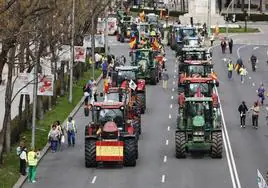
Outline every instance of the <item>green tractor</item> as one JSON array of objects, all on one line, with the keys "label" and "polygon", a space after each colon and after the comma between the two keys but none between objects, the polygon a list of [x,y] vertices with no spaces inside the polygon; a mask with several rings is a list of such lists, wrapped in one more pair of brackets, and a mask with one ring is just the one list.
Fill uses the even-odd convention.
[{"label": "green tractor", "polygon": [[211,97],[189,97],[187,98],[181,98],[178,113],[177,126],[175,136],[175,146],[176,158],[185,158],[187,153],[200,152],[204,152],[209,153],[212,158],[222,158],[223,147],[222,130],[222,126],[221,115],[219,107],[215,98]]},{"label": "green tractor", "polygon": [[138,49],[130,52],[131,59],[131,64],[134,66],[139,66],[139,70],[137,76],[140,79],[145,79],[146,82],[148,83],[148,82],[152,85],[156,85],[159,81],[159,76],[161,71],[157,61],[156,61],[155,57],[157,56],[158,52],[154,51],[150,49]]},{"label": "green tractor", "polygon": [[131,25],[132,27],[133,20],[132,16],[123,16],[121,20],[119,22],[117,36],[117,41],[119,41],[123,43],[124,41],[125,43],[125,39],[129,39],[130,41],[131,36],[131,32],[132,30]]}]

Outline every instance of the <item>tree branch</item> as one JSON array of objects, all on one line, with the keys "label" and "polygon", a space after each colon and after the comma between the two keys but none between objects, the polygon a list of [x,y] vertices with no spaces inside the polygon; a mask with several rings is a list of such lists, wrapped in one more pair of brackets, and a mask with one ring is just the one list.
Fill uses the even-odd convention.
[{"label": "tree branch", "polygon": [[1,7],[0,8],[0,14],[1,14],[8,10],[17,0],[10,0],[8,3]]}]

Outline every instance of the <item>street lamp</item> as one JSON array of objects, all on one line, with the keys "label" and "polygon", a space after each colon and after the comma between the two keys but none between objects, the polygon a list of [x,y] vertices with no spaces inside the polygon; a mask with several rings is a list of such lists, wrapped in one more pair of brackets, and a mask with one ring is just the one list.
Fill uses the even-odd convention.
[{"label": "street lamp", "polygon": [[229,4],[226,11],[226,36],[228,37],[229,28],[228,21],[228,12],[230,8],[234,1],[235,0],[232,0]]},{"label": "street lamp", "polygon": [[70,77],[69,94],[69,103],[72,103],[73,85],[73,70],[74,54],[74,43],[75,27],[75,6],[76,2],[77,1],[73,0],[72,11],[72,24],[71,41],[71,50],[70,67]]}]

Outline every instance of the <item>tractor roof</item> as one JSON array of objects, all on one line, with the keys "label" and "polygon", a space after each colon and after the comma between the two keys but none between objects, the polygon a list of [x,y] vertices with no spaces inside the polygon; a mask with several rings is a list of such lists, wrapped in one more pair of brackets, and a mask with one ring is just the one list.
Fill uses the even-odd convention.
[{"label": "tractor roof", "polygon": [[186,103],[187,101],[190,102],[207,102],[212,101],[212,98],[210,97],[189,97],[185,98]]},{"label": "tractor roof", "polygon": [[143,22],[144,23],[140,23],[136,24],[139,26],[140,25],[148,25],[149,27],[149,23]]},{"label": "tractor roof", "polygon": [[118,67],[115,67],[115,70],[118,71],[125,71],[138,70],[139,68],[139,66],[122,66]]},{"label": "tractor roof", "polygon": [[190,83],[188,84],[193,83],[203,83],[214,84],[214,79],[211,77],[185,77],[184,79],[183,77],[183,82]]},{"label": "tractor roof", "polygon": [[186,60],[182,63],[190,65],[212,65],[212,61],[203,60],[199,61],[201,60]]},{"label": "tractor roof", "polygon": [[102,108],[107,109],[116,109],[121,107],[125,105],[124,104],[123,102],[113,101],[105,101],[101,102],[95,102],[94,101],[93,106]]},{"label": "tractor roof", "polygon": [[202,47],[186,47],[182,48],[182,51],[191,51],[189,52],[194,51],[192,52],[196,51],[200,51],[198,52],[203,51],[207,51],[207,49]]}]

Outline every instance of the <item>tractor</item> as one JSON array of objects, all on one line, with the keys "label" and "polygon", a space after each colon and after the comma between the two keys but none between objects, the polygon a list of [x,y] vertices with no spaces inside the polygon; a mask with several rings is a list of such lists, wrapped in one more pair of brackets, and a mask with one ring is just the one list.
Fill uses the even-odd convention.
[{"label": "tractor", "polygon": [[137,77],[143,79],[145,79],[147,83],[149,82],[150,84],[155,85],[159,82],[159,76],[161,72],[161,67],[157,60],[155,58],[159,53],[158,51],[154,51],[150,49],[138,49],[130,52],[131,59],[131,64],[135,66],[139,66],[139,71]]},{"label": "tractor", "polygon": [[175,148],[176,158],[185,158],[187,153],[200,152],[205,152],[209,153],[212,158],[221,158],[223,150],[222,127],[221,115],[218,103],[218,100],[212,97],[186,97],[181,98],[178,112],[177,126],[175,134]]},{"label": "tractor", "polygon": [[125,166],[135,166],[138,155],[138,142],[136,137],[134,133],[134,128],[132,124],[131,120],[127,120],[125,116],[126,108],[123,102],[97,102],[92,104],[92,121],[89,125],[85,126],[85,165],[87,168],[92,167],[96,167],[100,163],[117,163],[121,164]]},{"label": "tractor", "polygon": [[121,102],[125,103],[125,104],[127,108],[126,113],[127,111],[127,118],[132,121],[134,129],[134,131],[138,139],[141,132],[141,111],[139,107],[137,106],[136,97],[137,96],[133,95],[132,89],[128,87],[109,87],[108,92],[106,96],[106,101],[114,101]]},{"label": "tractor", "polygon": [[150,25],[147,23],[139,23],[137,24],[138,36],[138,41],[136,42],[140,43],[141,39],[142,36],[146,37],[147,35],[147,38],[150,34]]},{"label": "tractor", "polygon": [[119,22],[118,30],[117,35],[117,41],[119,41],[123,43],[124,43],[125,39],[130,39],[131,37],[131,33],[132,31],[131,26],[133,22],[132,17],[130,16],[124,16]]},{"label": "tractor", "polygon": [[144,79],[140,79],[136,76],[138,76],[139,67],[137,66],[123,66],[121,67],[117,67],[116,66],[115,71],[112,72],[112,82],[111,86],[114,87],[119,87],[124,89],[128,87],[129,87],[130,83],[136,87],[134,87],[130,88],[134,91],[131,92],[132,96],[135,96],[136,98],[137,105],[140,110],[141,114],[144,114],[146,109],[146,90],[145,81]]},{"label": "tractor", "polygon": [[179,65],[179,73],[178,84],[178,88],[182,86],[184,84],[185,80],[185,78],[197,78],[202,77],[206,78],[206,77],[214,79],[216,81],[216,85],[219,85],[219,83],[217,79],[217,74],[212,71],[213,67],[213,65],[211,61],[195,61],[188,60],[181,62]]},{"label": "tractor", "polygon": [[212,54],[208,49],[200,47],[197,48],[193,47],[183,47],[178,53],[177,51],[177,55],[179,62],[179,63],[188,60],[202,60],[200,61],[207,60],[211,60]]},{"label": "tractor", "polygon": [[213,92],[215,91],[215,86],[217,87],[219,86],[214,78],[210,77],[185,77],[181,78],[179,87],[178,88],[178,94],[185,93],[183,94],[187,97],[193,97],[197,91],[199,89],[202,95],[203,95],[206,97],[211,97]]}]

